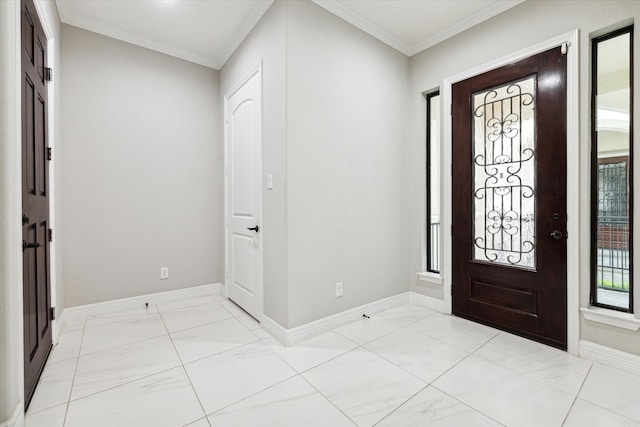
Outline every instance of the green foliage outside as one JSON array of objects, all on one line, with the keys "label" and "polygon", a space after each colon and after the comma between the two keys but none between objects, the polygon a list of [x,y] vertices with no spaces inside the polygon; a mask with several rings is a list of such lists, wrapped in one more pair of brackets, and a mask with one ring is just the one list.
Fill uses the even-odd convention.
[{"label": "green foliage outside", "polygon": [[615,283],[609,280],[603,279],[605,280],[598,280],[597,285],[599,288],[628,292],[629,290],[629,282],[625,281],[621,283]]}]

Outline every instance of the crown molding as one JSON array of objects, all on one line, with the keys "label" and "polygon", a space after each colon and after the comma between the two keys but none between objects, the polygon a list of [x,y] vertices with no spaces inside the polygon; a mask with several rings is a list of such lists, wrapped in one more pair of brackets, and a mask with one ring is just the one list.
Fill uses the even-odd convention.
[{"label": "crown molding", "polygon": [[310,0],[314,3],[379,40],[409,57],[412,47],[361,15],[344,5],[341,1],[335,0]]},{"label": "crown molding", "polygon": [[348,7],[344,5],[343,0],[310,0],[314,3],[372,36],[409,57],[414,55],[464,31],[509,9],[522,3],[527,0],[497,0],[494,4],[423,40],[413,45],[405,43],[387,31]]},{"label": "crown molding", "polygon": [[216,60],[202,56],[196,55],[181,49],[176,48],[144,38],[133,34],[81,18],[73,17],[69,18],[65,18],[63,23],[74,26],[112,38],[151,50],[191,62],[207,67],[219,70],[220,66]]},{"label": "crown molding", "polygon": [[131,33],[98,23],[92,20],[70,15],[59,4],[58,9],[62,23],[70,25],[135,45],[191,62],[216,70],[220,70],[220,64],[215,59],[197,55],[181,49],[176,48],[141,37]]},{"label": "crown molding", "polygon": [[224,48],[217,62],[219,65],[218,69],[222,68],[227,61],[250,33],[274,2],[274,0],[264,0],[256,2],[256,3],[250,13],[233,35]]},{"label": "crown molding", "polygon": [[412,56],[441,42],[465,31],[526,1],[527,0],[499,0],[492,5],[472,15],[420,42],[412,46],[407,56]]}]

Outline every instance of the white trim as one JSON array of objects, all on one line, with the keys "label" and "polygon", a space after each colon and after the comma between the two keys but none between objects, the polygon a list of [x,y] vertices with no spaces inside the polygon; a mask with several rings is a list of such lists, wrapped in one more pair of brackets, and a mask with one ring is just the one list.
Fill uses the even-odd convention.
[{"label": "white trim", "polygon": [[34,0],[34,5],[41,24],[43,28],[47,40],[50,40],[54,38],[54,34],[51,23],[43,5],[43,0]]},{"label": "white trim", "polygon": [[263,0],[257,2],[250,13],[236,31],[224,48],[217,61],[218,66],[218,70],[223,67],[231,56],[253,29],[271,6],[275,0]]},{"label": "white trim", "polygon": [[442,276],[438,273],[426,272],[418,272],[417,275],[418,279],[425,282],[441,286],[443,282]]},{"label": "white trim", "polygon": [[375,313],[410,302],[410,292],[405,292],[400,294],[356,307],[289,329],[286,328],[266,315],[263,315],[261,325],[266,330],[283,344],[288,346],[330,330],[350,322],[360,319],[364,313],[370,314]]},{"label": "white trim", "polygon": [[257,1],[249,14],[234,33],[217,58],[198,55],[183,49],[173,47],[153,40],[82,17],[69,15],[65,7],[59,7],[59,11],[62,22],[74,26],[109,37],[139,46],[217,70],[221,68],[240,45],[270,7],[274,0]]},{"label": "white trim", "polygon": [[491,5],[472,15],[467,17],[460,21],[435,34],[428,37],[412,45],[406,43],[389,32],[344,4],[348,2],[336,0],[310,0],[314,3],[384,43],[409,57],[429,48],[501,13],[524,2],[526,0],[496,1]]},{"label": "white trim", "polygon": [[[48,124],[47,134],[48,140],[48,146],[54,151],[52,160],[48,161],[49,173],[49,213],[50,227],[55,231],[60,229],[56,214],[57,183],[55,178],[56,160],[56,150],[55,131],[56,127],[55,108],[56,103],[55,94],[56,87],[59,77],[55,68],[55,57],[59,54],[55,49],[55,33],[53,29],[52,18],[47,12],[47,6],[44,5],[44,0],[34,0],[34,5],[39,19],[43,28],[47,41],[47,62],[46,66],[53,69],[53,79],[46,84],[47,90],[48,106],[47,104]],[[49,247],[50,253],[49,267],[50,279],[50,290],[51,306],[56,308],[58,315],[61,307],[56,307],[57,303],[58,288],[56,262],[58,255],[57,239],[54,238]],[[52,326],[52,338],[54,343],[57,342],[66,322],[61,315],[58,319],[54,320]]]},{"label": "white trim", "polygon": [[67,322],[66,316],[66,312],[64,309],[61,313],[56,313],[56,318],[52,324],[52,342],[57,343],[64,328]]},{"label": "white trim", "polygon": [[412,46],[404,42],[384,29],[358,13],[341,2],[336,0],[310,0],[314,3],[354,26],[407,56],[411,56]]},{"label": "white trim", "polygon": [[178,299],[183,299],[211,295],[218,295],[222,286],[220,283],[211,284],[175,290],[120,299],[97,303],[65,308],[60,317],[65,324],[68,321],[83,320],[94,316],[108,314],[130,309],[143,307],[146,302],[151,306],[161,303],[172,302]]},{"label": "white trim", "polygon": [[582,340],[579,343],[579,353],[580,357],[615,368],[637,375],[640,375],[640,356],[618,350],[588,341]]},{"label": "white trim", "polygon": [[[579,73],[578,66],[579,44],[578,29],[569,32],[527,48],[455,75],[447,77],[443,80],[443,141],[441,177],[443,184],[443,194],[452,194],[452,175],[444,172],[449,170],[452,160],[452,149],[451,88],[454,83],[537,54],[566,43],[570,46],[567,56],[567,226],[568,232],[567,253],[567,351],[572,354],[577,354],[579,350],[579,251],[580,247],[579,220],[580,216],[579,201],[580,178],[579,171],[579,113],[578,96]],[[452,257],[445,257],[443,272],[444,306],[446,313],[451,313],[452,305],[451,291],[452,273]],[[452,219],[452,203],[444,203],[443,208],[442,230],[451,229]],[[444,239],[444,254],[452,254],[452,238]]]},{"label": "white trim", "polygon": [[214,59],[194,54],[185,50],[176,48],[121,30],[84,18],[75,16],[69,16],[64,13],[64,8],[59,8],[62,22],[66,24],[122,41],[151,50],[217,70],[220,70],[220,63]]},{"label": "white trim", "polygon": [[613,310],[606,309],[598,307],[590,307],[586,308],[580,308],[580,311],[585,319],[591,321],[617,327],[633,331],[638,331],[640,328],[640,320],[636,319],[633,314],[620,312]]},{"label": "white trim", "polygon": [[[227,118],[228,108],[228,100],[254,76],[258,73],[260,81],[260,111],[261,113],[259,126],[260,130],[260,151],[256,154],[259,159],[258,163],[259,167],[258,173],[260,178],[259,193],[259,204],[260,208],[258,218],[258,224],[264,231],[264,208],[263,171],[263,149],[262,145],[264,141],[263,119],[264,113],[263,96],[263,61],[261,60],[246,76],[238,81],[224,96],[223,118],[224,138],[224,205],[225,249],[224,297],[229,298],[229,288],[228,284],[230,267],[229,266],[230,259],[229,248],[229,220],[228,216],[229,198],[228,157],[229,153],[228,140]],[[259,251],[258,260],[259,266],[258,283],[255,292],[259,301],[260,312],[257,317],[259,321],[263,321],[264,313],[264,239],[262,233],[258,238]]]},{"label": "white trim", "polygon": [[425,307],[440,313],[444,313],[444,301],[440,299],[421,294],[410,290],[409,300],[410,298],[410,303],[424,307]]},{"label": "white trim", "polygon": [[413,45],[407,54],[408,56],[412,56],[437,44],[445,40],[463,32],[473,27],[502,13],[511,8],[523,3],[526,0],[514,0],[510,1],[499,1],[466,18],[427,38]]},{"label": "white trim", "polygon": [[23,402],[18,402],[13,412],[11,417],[7,420],[3,422],[0,422],[0,427],[20,427],[24,426],[24,409]]}]

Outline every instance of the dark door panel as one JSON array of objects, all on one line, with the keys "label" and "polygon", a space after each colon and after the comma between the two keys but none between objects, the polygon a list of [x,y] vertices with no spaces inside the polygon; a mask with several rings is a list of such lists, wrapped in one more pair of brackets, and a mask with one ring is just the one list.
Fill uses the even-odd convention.
[{"label": "dark door panel", "polygon": [[21,0],[22,64],[22,195],[23,221],[23,302],[24,344],[25,410],[28,407],[45,364],[52,344],[50,285],[50,260],[48,235],[49,225],[49,190],[48,159],[46,66],[47,54],[46,49],[47,41],[32,0]]},{"label": "dark door panel", "polygon": [[566,57],[556,48],[455,84],[452,89],[453,158],[453,314],[497,327],[562,348],[566,346]]}]

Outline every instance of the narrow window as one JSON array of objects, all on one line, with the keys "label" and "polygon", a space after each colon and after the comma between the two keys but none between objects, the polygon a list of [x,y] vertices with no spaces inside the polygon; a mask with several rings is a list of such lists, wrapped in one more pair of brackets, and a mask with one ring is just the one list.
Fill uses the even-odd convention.
[{"label": "narrow window", "polygon": [[426,95],[427,113],[426,150],[426,154],[427,222],[427,272],[440,273],[440,165],[439,161],[440,157],[440,100],[439,91]]},{"label": "narrow window", "polygon": [[633,180],[633,128],[632,124],[633,110],[633,67],[633,27],[627,27],[592,40],[593,67],[592,74],[592,217],[591,252],[592,262],[591,305],[632,313],[633,290],[632,275],[633,228],[632,224],[633,210],[632,186]]}]

